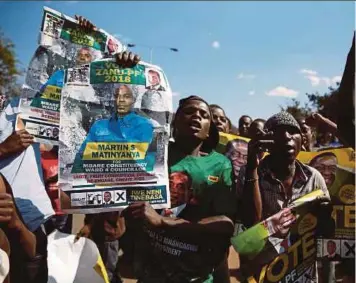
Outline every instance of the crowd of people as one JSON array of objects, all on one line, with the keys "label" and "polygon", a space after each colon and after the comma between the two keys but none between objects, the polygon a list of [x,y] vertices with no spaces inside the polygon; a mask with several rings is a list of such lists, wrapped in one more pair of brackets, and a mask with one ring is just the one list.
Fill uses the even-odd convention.
[{"label": "crowd of people", "polygon": [[[247,228],[281,211],[282,215],[278,224],[280,237],[285,236],[296,220],[292,211],[286,208],[292,201],[319,188],[324,194],[322,206],[331,201],[326,181],[319,171],[297,160],[298,152],[342,145],[354,147],[354,140],[348,133],[354,130],[354,117],[342,112],[343,121],[348,120],[347,129],[316,113],[308,117],[294,117],[286,112],[277,113],[266,120],[243,115],[238,122],[238,132],[232,132],[232,121],[221,106],[212,104],[197,96],[190,96],[180,100],[172,124],[172,135],[168,148],[168,157],[171,209],[156,210],[147,202],[133,203],[121,213],[117,211],[86,215],[84,223],[76,237],[90,237],[97,245],[112,283],[122,282],[118,271],[119,249],[123,250],[125,259],[131,263],[134,275],[140,283],[230,282],[228,261],[230,238],[234,235],[236,221],[240,219]],[[0,247],[9,257],[9,273],[4,282],[21,283],[25,282],[46,283],[48,279],[47,256],[47,235],[55,229],[67,233],[72,233],[72,216],[62,212],[58,204],[58,148],[43,149],[26,130],[15,131],[15,124],[19,98],[10,101],[0,117]],[[227,145],[225,155],[216,151],[219,140],[219,132],[230,133],[246,138],[245,146],[236,140]],[[139,62],[139,57],[129,51],[116,55],[116,62],[123,67],[132,67]],[[354,96],[354,80],[353,85],[342,83],[340,97],[345,100]],[[184,248],[166,250],[161,246],[163,240]],[[84,28],[95,28],[90,22],[80,17],[79,21]],[[39,196],[40,205],[25,198],[29,194]],[[1,261],[0,266],[6,269],[6,261]],[[315,135],[314,129],[324,128]],[[25,192],[21,199],[17,192]],[[352,275],[352,266],[346,273]],[[349,71],[344,72],[345,81]],[[354,44],[349,54],[354,52]]]}]

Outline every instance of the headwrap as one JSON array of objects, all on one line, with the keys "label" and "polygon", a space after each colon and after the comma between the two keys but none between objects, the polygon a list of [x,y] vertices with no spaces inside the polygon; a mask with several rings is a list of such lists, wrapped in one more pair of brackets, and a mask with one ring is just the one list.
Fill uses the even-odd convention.
[{"label": "headwrap", "polygon": [[279,126],[290,126],[296,128],[301,134],[301,130],[299,125],[295,118],[289,113],[284,111],[283,111],[276,114],[269,118],[265,124],[265,129],[268,131],[273,131]]}]

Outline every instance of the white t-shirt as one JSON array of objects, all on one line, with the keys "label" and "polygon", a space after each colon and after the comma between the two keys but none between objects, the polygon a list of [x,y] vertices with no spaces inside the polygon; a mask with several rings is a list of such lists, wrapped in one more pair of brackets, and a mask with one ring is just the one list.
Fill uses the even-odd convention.
[{"label": "white t-shirt", "polygon": [[[30,231],[34,231],[50,217],[55,214],[44,186],[40,155],[39,143],[35,143],[24,151],[4,159],[0,159],[0,172],[11,186],[15,200],[16,205],[26,225]],[[7,107],[0,115],[0,143],[10,136],[15,129],[16,118],[18,111],[19,97],[11,100]]]}]

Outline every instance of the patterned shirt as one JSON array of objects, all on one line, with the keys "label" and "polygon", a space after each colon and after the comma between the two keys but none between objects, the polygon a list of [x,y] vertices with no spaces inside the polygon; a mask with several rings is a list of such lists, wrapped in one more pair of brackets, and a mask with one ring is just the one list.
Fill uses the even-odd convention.
[{"label": "patterned shirt", "polygon": [[270,168],[271,159],[268,155],[261,163],[258,169],[259,181],[259,185],[262,201],[262,218],[265,219],[291,204],[293,201],[315,190],[320,189],[324,192],[325,196],[330,199],[329,193],[323,177],[317,170],[309,166],[303,164],[296,159],[296,166],[294,179],[292,185],[292,195],[289,199],[286,194],[282,182],[276,178],[274,176]]}]

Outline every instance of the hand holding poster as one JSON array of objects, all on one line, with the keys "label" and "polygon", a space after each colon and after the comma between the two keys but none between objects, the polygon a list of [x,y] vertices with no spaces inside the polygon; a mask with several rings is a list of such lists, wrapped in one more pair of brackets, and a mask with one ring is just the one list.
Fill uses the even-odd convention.
[{"label": "hand holding poster", "polygon": [[[308,206],[302,206],[305,216],[298,217],[297,222],[286,236],[282,238],[279,234],[285,234],[274,224],[287,211],[283,210],[244,232],[244,228],[240,228],[240,234],[234,237],[232,242],[242,257],[247,257],[245,266],[240,267],[244,272],[243,281],[255,282],[263,280],[269,282],[310,282],[315,274],[315,261],[320,258],[324,261],[341,261],[341,266],[350,262],[349,268],[354,265],[352,261],[355,256],[355,237],[354,233],[355,225],[355,188],[354,183],[355,161],[355,154],[351,148],[327,149],[319,152],[299,152],[298,160],[318,170],[324,178],[326,184],[331,197],[331,206],[320,205],[317,211]],[[221,152],[228,152],[232,142],[240,138],[232,135],[221,134],[219,148]],[[236,179],[237,191],[244,189],[244,169],[242,165],[238,173],[240,177]],[[305,227],[314,227],[306,234],[301,233]],[[318,218],[324,220],[321,224],[317,225]],[[325,218],[326,214],[333,218]],[[240,150],[237,146],[234,150]],[[233,165],[234,160],[230,159]],[[300,201],[305,198],[296,200]]]},{"label": "hand holding poster", "polygon": [[296,215],[296,223],[286,230],[281,223],[281,215],[285,213],[287,209],[283,210],[232,238],[232,245],[244,260],[241,261],[245,263],[241,268],[244,274],[242,282],[310,282],[314,273],[316,256],[316,233],[318,222],[317,214],[313,209],[313,203],[322,201],[324,194],[322,190],[316,190],[294,201],[288,209],[293,211]]},{"label": "hand holding poster", "polygon": [[[18,117],[17,128],[24,128],[35,137],[37,141],[54,145],[58,145],[59,125],[59,113],[61,92],[65,78],[65,69],[74,66],[81,66],[108,55],[123,51],[125,48],[120,42],[104,31],[99,29],[90,31],[84,29],[79,25],[77,21],[45,6],[40,35],[40,45],[30,63],[26,77],[26,85],[23,86],[22,98],[20,102],[20,111],[23,113]],[[81,75],[80,71],[77,75]]]},{"label": "hand holding poster", "polygon": [[328,237],[324,236],[322,239],[318,239],[318,258],[327,259],[331,261],[337,261],[355,258],[355,152],[350,148],[333,149],[323,150],[319,152],[301,152],[297,158],[303,162],[308,164],[318,170],[324,178],[329,191],[332,203],[333,230]]},{"label": "hand holding poster", "polygon": [[[59,181],[61,189],[65,192],[68,199],[62,199],[62,208],[72,211],[89,211],[93,209],[101,211],[122,208],[135,201],[149,201],[156,208],[167,208],[169,197],[167,190],[167,149],[169,128],[172,110],[172,97],[168,82],[159,67],[141,63],[130,69],[122,69],[111,59],[106,59],[82,66],[68,69],[62,95],[60,117],[60,170]],[[166,90],[157,90],[160,96],[161,104],[165,106],[160,109],[142,109],[143,97],[148,96],[147,89],[153,85],[146,70],[153,70],[161,76],[160,88]]]}]

